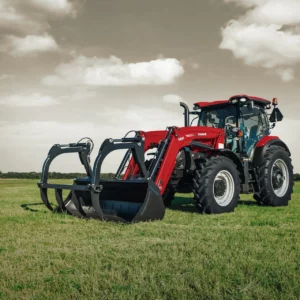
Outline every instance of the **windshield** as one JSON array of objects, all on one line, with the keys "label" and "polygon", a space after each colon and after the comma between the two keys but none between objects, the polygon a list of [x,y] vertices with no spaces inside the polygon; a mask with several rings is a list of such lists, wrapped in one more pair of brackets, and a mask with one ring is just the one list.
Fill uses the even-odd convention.
[{"label": "windshield", "polygon": [[261,136],[265,135],[269,131],[269,127],[264,113],[262,109],[258,107],[254,107],[253,109],[250,109],[246,106],[245,106],[241,108],[241,127],[244,131],[245,138],[248,138],[258,140]]},{"label": "windshield", "polygon": [[202,111],[201,111],[198,123],[198,126],[204,126],[218,128],[224,128],[226,124],[230,124],[235,125],[236,123],[236,107],[232,105],[224,107],[218,108],[203,109]]}]

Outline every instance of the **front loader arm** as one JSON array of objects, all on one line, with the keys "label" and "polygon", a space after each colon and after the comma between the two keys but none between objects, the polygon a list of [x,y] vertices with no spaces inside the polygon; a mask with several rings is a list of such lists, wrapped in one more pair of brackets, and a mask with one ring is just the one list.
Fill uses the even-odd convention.
[{"label": "front loader arm", "polygon": [[[190,147],[192,151],[197,152],[202,151],[211,152],[215,149],[219,149],[219,146],[224,145],[224,131],[216,128],[202,127],[190,127],[178,128],[174,127],[170,141],[163,159],[160,165],[160,167],[154,181],[160,190],[161,194],[163,194],[172,175],[174,168],[176,164],[176,160],[178,152],[185,147]],[[194,147],[192,143],[193,141],[199,142],[207,147],[200,148]]]},{"label": "front loader arm", "polygon": [[[166,136],[168,133],[168,131],[156,131],[146,132],[140,131],[139,133],[138,131],[138,136],[142,137],[144,141],[144,153],[153,148],[158,147],[159,143],[166,138]],[[135,162],[133,158],[132,157],[125,171],[123,178],[125,180],[139,173],[139,169]]]},{"label": "front loader arm", "polygon": [[[185,127],[183,128],[171,127],[166,131],[139,132],[139,134],[144,140],[144,152],[145,152],[154,147],[158,147],[158,150],[154,159],[155,161],[149,171],[152,176],[152,179],[159,189],[162,196],[172,175],[176,162],[176,158],[179,151],[185,147],[190,147],[194,152],[205,151],[210,151],[210,149],[217,149],[223,147],[224,143],[224,131],[216,128],[204,127]],[[132,158],[129,163],[123,178],[125,180],[139,173],[139,169]],[[199,146],[194,146],[192,142],[200,142],[203,146],[202,150]],[[162,154],[160,148],[165,143],[167,144]]]}]

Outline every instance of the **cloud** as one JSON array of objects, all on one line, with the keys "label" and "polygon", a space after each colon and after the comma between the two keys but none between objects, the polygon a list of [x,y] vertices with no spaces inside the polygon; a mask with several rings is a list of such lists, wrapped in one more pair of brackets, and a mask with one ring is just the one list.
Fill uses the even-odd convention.
[{"label": "cloud", "polygon": [[27,13],[27,14],[23,12],[16,1],[12,1],[0,0],[0,28],[5,31],[12,32],[18,31],[16,32],[26,32],[35,33],[41,30],[45,30],[50,27],[40,15],[31,16],[33,15]]},{"label": "cloud", "polygon": [[[87,121],[77,122],[64,122],[45,121],[41,122],[37,121],[31,122],[0,122],[0,137],[7,142],[0,146],[1,167],[1,171],[41,171],[42,165],[51,146],[58,143],[62,144],[76,142],[81,138],[87,136],[91,137],[95,143],[95,148],[92,154],[92,164],[103,141],[107,138],[118,138],[122,137],[130,130],[149,130],[164,129],[168,126],[179,126],[183,125],[182,111],[180,107],[174,112],[156,107],[147,107],[136,105],[129,105],[126,109],[114,108],[105,106],[104,110],[95,113],[94,122]],[[73,154],[62,156],[54,161],[53,167],[51,171],[69,172],[74,171],[83,172],[82,167],[78,159],[78,155]],[[123,152],[117,151],[116,155],[111,155],[104,163],[103,172],[117,171],[116,170],[121,161]],[[15,157],[14,166],[11,163],[11,157]],[[22,156],[19,155],[19,149],[22,149]]]},{"label": "cloud", "polygon": [[222,41],[219,47],[226,50],[230,50],[236,58],[243,60],[245,64],[270,69],[275,69],[275,74],[279,75],[282,80],[286,82],[294,79],[294,68],[300,61],[300,35],[297,28],[300,23],[300,4],[299,0],[288,0],[284,1],[278,0],[261,0],[263,1],[247,0],[240,1],[234,0],[223,0],[228,3],[233,2],[248,9],[239,19],[228,22],[222,30]]},{"label": "cloud", "polygon": [[184,100],[178,95],[174,94],[167,94],[162,97],[162,101],[169,104],[178,104]]},{"label": "cloud", "polygon": [[249,22],[255,22],[263,24],[267,24],[290,25],[295,25],[300,24],[300,4],[299,0],[284,0],[286,1],[278,0],[269,0],[267,1],[261,1],[257,3],[254,9],[250,10],[245,17],[247,18]]},{"label": "cloud", "polygon": [[69,15],[76,16],[76,10],[73,2],[66,0],[27,0],[28,4],[33,6],[34,7],[50,13],[52,13],[63,16],[64,15]]},{"label": "cloud", "polygon": [[166,85],[174,83],[176,79],[183,75],[184,69],[180,62],[176,59],[172,58],[161,58],[147,62],[127,63],[123,62],[120,58],[113,56],[105,58],[79,56],[74,58],[71,62],[59,65],[55,70],[55,74],[48,76],[42,79],[43,84],[54,86],[67,85],[108,86],[123,86],[146,85]]},{"label": "cloud", "polygon": [[14,76],[12,75],[7,74],[3,74],[1,75],[0,76],[0,81],[6,80],[10,80],[14,78]]},{"label": "cloud", "polygon": [[188,68],[192,68],[194,70],[198,70],[200,67],[199,63],[193,59],[191,58],[188,58],[181,60],[181,64],[185,67]]},{"label": "cloud", "polygon": [[122,129],[122,133],[125,134],[127,130],[142,130],[146,131],[157,130],[164,130],[168,126],[182,126],[184,121],[182,115],[182,109],[178,106],[178,111],[172,111],[163,109],[159,107],[147,107],[135,105],[130,105],[125,109],[114,109],[113,111],[110,109],[105,109],[102,111],[97,113],[97,115],[102,121],[102,123],[113,124],[113,125]]},{"label": "cloud", "polygon": [[224,0],[225,3],[234,3],[240,6],[248,8],[253,7],[253,6],[261,4],[263,2],[268,1],[266,0]]},{"label": "cloud", "polygon": [[41,36],[35,35],[28,35],[24,38],[18,37],[11,35],[5,37],[4,42],[2,46],[0,51],[4,52],[8,52],[11,56],[22,56],[35,55],[39,53],[48,52],[53,52],[58,50],[59,48],[56,42],[53,37],[47,34]]},{"label": "cloud", "polygon": [[231,21],[222,31],[223,40],[219,47],[222,49],[231,50],[236,58],[243,59],[247,65],[260,66],[267,68],[272,68],[280,66],[292,65],[300,61],[300,35],[296,35],[289,32],[284,32],[280,30],[282,26],[276,25],[272,25],[244,24],[238,21]]},{"label": "cloud", "polygon": [[6,97],[4,97],[0,98],[0,105],[16,106],[31,107],[49,106],[57,104],[59,104],[59,101],[51,96],[46,95],[42,95],[38,93],[33,93],[35,94],[27,95],[21,95],[17,94]]},{"label": "cloud", "polygon": [[57,50],[58,47],[56,42],[52,36],[46,33],[50,27],[49,20],[66,17],[76,17],[79,7],[84,3],[77,0],[72,1],[68,0],[0,0],[0,27],[2,36],[0,48],[2,52],[8,52],[15,56],[22,56]]},{"label": "cloud", "polygon": [[294,70],[289,68],[287,69],[277,69],[276,71],[278,75],[279,75],[282,80],[282,81],[287,82],[294,80],[295,78]]}]

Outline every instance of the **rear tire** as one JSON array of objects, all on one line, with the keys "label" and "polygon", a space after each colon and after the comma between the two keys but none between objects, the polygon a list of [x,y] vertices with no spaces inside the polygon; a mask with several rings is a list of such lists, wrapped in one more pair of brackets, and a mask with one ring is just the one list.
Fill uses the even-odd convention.
[{"label": "rear tire", "polygon": [[194,198],[196,206],[200,213],[215,214],[233,212],[238,203],[240,191],[240,180],[237,166],[229,158],[221,156],[216,156],[203,163],[199,164],[194,177]]},{"label": "rear tire", "polygon": [[275,206],[287,206],[293,192],[293,168],[289,154],[285,149],[279,146],[272,146],[267,149],[262,162],[259,168],[259,174],[258,183],[260,190],[260,194],[255,194],[254,198],[260,205]]}]

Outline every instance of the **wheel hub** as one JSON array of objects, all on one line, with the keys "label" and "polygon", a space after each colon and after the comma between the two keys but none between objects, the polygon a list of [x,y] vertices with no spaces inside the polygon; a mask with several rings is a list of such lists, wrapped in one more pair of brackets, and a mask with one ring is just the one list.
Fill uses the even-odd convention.
[{"label": "wheel hub", "polygon": [[278,189],[282,187],[284,182],[285,178],[282,171],[276,166],[274,166],[272,177],[273,188]]},{"label": "wheel hub", "polygon": [[271,176],[272,187],[275,194],[279,197],[283,197],[286,193],[288,189],[289,183],[289,171],[286,164],[282,159],[277,159],[274,163],[272,167]]},{"label": "wheel hub", "polygon": [[224,195],[226,191],[227,185],[226,187],[226,182],[223,177],[222,179],[218,179],[215,181],[214,188],[214,194],[216,197],[220,197],[224,196]]},{"label": "wheel hub", "polygon": [[214,181],[213,188],[214,198],[218,205],[223,206],[223,207],[229,205],[232,200],[234,195],[235,185],[234,180],[230,172],[226,170],[221,170],[216,176]]}]

